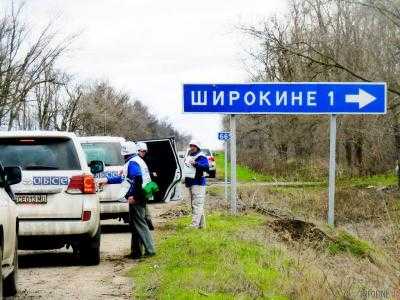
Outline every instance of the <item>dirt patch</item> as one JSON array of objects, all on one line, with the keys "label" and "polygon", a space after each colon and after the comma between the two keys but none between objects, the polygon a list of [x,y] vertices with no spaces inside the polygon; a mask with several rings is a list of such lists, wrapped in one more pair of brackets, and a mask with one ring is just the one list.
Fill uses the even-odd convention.
[{"label": "dirt patch", "polygon": [[332,241],[333,239],[320,229],[316,225],[312,223],[297,219],[276,219],[267,224],[273,229],[273,231],[279,234],[282,238],[287,240],[289,236],[291,240],[298,241],[302,241],[307,240],[311,242],[319,243],[323,243],[328,241]]},{"label": "dirt patch", "polygon": [[[125,257],[129,253],[130,237],[130,233],[121,233],[117,231],[110,234],[103,234],[101,245],[101,263],[97,266],[82,266],[78,258],[74,256],[71,249],[66,249],[47,251],[19,251],[20,259],[19,282],[19,293],[15,299],[127,299],[131,296],[132,284],[131,279],[126,276],[130,268],[134,266],[135,262]],[[113,222],[112,225],[108,222],[107,226],[120,225]]]},{"label": "dirt patch", "polygon": [[168,219],[172,219],[184,216],[190,215],[190,211],[189,210],[184,208],[181,208],[179,209],[168,211],[164,213],[159,216],[161,218]]}]

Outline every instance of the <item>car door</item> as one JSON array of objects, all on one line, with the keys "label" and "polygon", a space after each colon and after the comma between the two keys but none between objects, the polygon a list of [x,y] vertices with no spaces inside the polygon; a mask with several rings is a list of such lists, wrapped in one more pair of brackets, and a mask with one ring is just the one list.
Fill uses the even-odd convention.
[{"label": "car door", "polygon": [[[10,217],[8,213],[8,197],[9,197],[6,191],[5,190],[5,180],[3,168],[2,168],[0,164],[0,226],[2,227],[4,240],[4,245],[7,245],[6,241],[8,237],[9,233],[9,219]],[[7,257],[4,252],[3,255],[3,260],[7,258]],[[3,248],[3,253],[5,250],[3,246]],[[4,264],[3,261],[0,263]]]},{"label": "car door", "polygon": [[145,160],[148,166],[153,181],[157,183],[160,189],[160,192],[156,194],[154,201],[157,202],[169,202],[173,194],[175,185],[179,183],[182,177],[182,173],[176,149],[175,140],[174,138],[167,138],[163,139],[159,139],[147,140],[141,141],[147,143],[148,151]]},{"label": "car door", "polygon": [[6,182],[6,180],[3,167],[0,165],[0,222],[3,227],[3,235],[4,241],[3,254],[3,258],[6,262],[6,264],[10,264],[12,262],[13,254],[15,250],[16,228],[16,205],[13,200],[14,196],[10,188]]}]

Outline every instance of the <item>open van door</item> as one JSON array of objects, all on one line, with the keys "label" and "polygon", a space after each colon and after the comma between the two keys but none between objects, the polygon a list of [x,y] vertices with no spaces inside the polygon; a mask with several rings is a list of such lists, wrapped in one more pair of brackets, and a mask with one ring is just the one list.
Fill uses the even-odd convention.
[{"label": "open van door", "polygon": [[153,181],[157,183],[160,189],[160,191],[155,196],[154,202],[169,202],[171,199],[175,191],[175,186],[181,181],[182,173],[176,149],[175,140],[174,138],[165,138],[167,139],[148,140],[140,141],[147,144],[148,150],[145,160],[147,164]]}]

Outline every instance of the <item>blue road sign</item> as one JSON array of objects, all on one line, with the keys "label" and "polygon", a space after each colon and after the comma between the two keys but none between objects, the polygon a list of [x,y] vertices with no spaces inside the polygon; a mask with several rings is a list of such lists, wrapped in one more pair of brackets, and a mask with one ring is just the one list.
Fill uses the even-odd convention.
[{"label": "blue road sign", "polygon": [[355,83],[349,82],[337,83],[300,83],[295,82],[291,83],[262,83],[240,84],[184,84],[183,88],[184,100],[184,112],[197,113],[253,114],[385,114],[387,106],[386,83],[367,83],[363,82]]},{"label": "blue road sign", "polygon": [[222,141],[225,141],[230,140],[230,132],[219,132],[218,135],[218,139]]}]

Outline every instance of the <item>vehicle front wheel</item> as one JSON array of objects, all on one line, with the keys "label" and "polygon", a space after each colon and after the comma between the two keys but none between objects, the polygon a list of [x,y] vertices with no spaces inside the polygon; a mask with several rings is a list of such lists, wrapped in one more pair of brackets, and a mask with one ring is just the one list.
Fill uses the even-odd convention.
[{"label": "vehicle front wheel", "polygon": [[17,289],[18,269],[18,247],[17,240],[18,242],[18,237],[16,237],[15,250],[13,264],[14,268],[12,273],[4,280],[4,291],[3,293],[5,297],[8,297],[13,296],[17,293]]},{"label": "vehicle front wheel", "polygon": [[100,262],[100,243],[101,235],[100,224],[98,230],[94,237],[88,241],[82,243],[79,248],[80,258],[83,264],[86,265],[98,265]]}]

